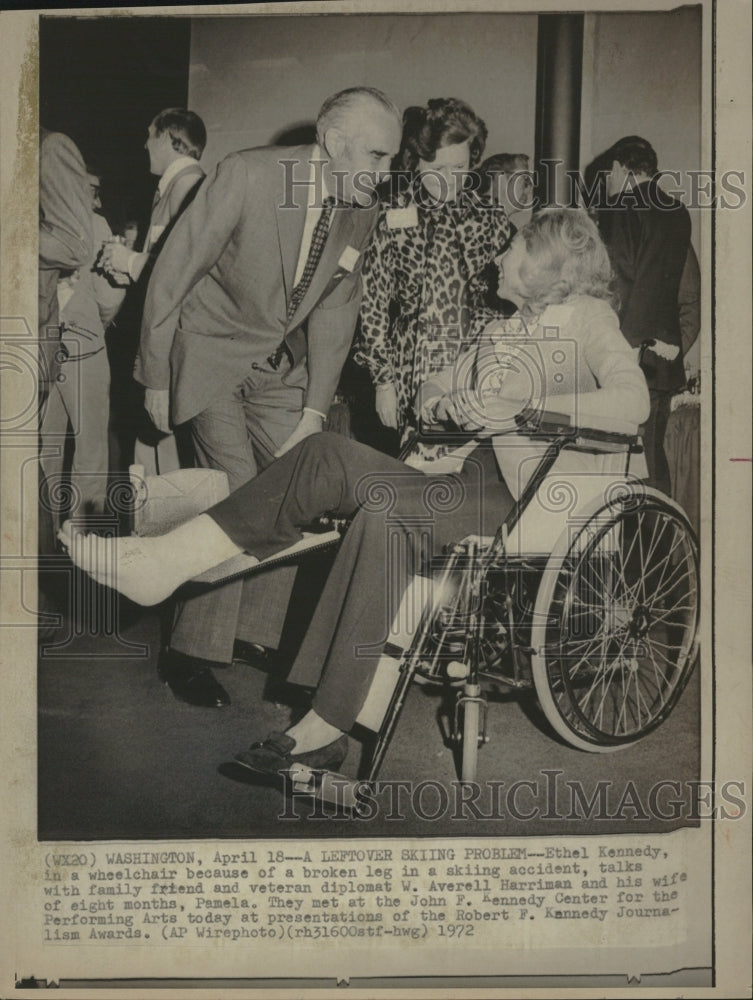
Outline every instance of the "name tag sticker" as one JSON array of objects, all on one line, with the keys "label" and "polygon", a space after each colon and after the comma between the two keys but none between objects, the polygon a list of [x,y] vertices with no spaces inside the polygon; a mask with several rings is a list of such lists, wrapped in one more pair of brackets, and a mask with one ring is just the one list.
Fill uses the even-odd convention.
[{"label": "name tag sticker", "polygon": [[417,206],[413,205],[405,208],[391,209],[386,212],[386,221],[389,229],[400,229],[413,227],[418,225]]},{"label": "name tag sticker", "polygon": [[343,250],[337,266],[352,273],[359,259],[360,254],[356,249],[349,245]]}]

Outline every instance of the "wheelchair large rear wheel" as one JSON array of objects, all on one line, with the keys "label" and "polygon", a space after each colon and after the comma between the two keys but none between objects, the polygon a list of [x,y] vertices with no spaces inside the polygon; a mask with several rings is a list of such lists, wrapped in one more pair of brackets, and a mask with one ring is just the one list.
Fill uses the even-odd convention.
[{"label": "wheelchair large rear wheel", "polygon": [[545,569],[537,595],[531,635],[533,677],[538,700],[550,724],[570,745],[592,752],[610,752],[638,741],[660,725],[674,708],[692,672],[696,660],[699,595],[697,545],[687,518],[679,507],[657,491],[626,486],[612,501],[584,508],[559,539]]}]

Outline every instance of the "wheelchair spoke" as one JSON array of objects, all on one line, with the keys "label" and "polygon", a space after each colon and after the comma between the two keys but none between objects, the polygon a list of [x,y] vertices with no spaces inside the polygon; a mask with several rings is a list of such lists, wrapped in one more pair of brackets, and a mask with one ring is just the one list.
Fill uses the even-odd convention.
[{"label": "wheelchair spoke", "polygon": [[[552,601],[537,633],[536,656],[546,664],[546,678],[556,716],[546,712],[560,732],[578,736],[577,746],[617,745],[634,741],[657,726],[673,707],[692,670],[698,602],[697,569],[693,538],[681,517],[657,496],[642,498],[637,506],[609,510],[609,522],[599,513],[596,525],[581,529],[559,564],[549,592]],[[545,642],[537,642],[541,627],[547,629]],[[542,675],[534,670],[534,678],[538,693]]]},{"label": "wheelchair spoke", "polygon": [[[614,548],[619,560],[619,577],[621,585],[628,600],[632,602],[638,602],[639,596],[638,592],[643,585],[643,574],[639,572],[634,583],[630,584],[628,580],[628,568],[636,557],[635,550],[640,547],[640,529],[634,530],[629,545],[628,551],[624,554],[622,542],[626,532],[623,524],[621,534],[622,538],[617,543]],[[615,525],[612,529],[617,535],[619,526]]]},{"label": "wheelchair spoke", "polygon": [[650,564],[650,560],[657,549],[668,523],[666,519],[662,519],[661,524],[658,530],[659,532],[657,538],[657,527],[659,524],[658,518],[654,523],[651,539],[648,545],[648,548],[643,561],[645,566]]},{"label": "wheelchair spoke", "polygon": [[671,643],[663,642],[655,637],[647,637],[650,642],[652,646],[658,646],[663,647],[668,650],[676,651],[678,647],[676,643]]},{"label": "wheelchair spoke", "polygon": [[652,624],[667,624],[670,626],[681,626],[685,624],[682,620],[675,620],[671,617],[677,612],[690,612],[695,610],[695,605],[682,605],[654,615],[652,615]]},{"label": "wheelchair spoke", "polygon": [[[678,570],[682,569],[683,563],[678,563],[669,578],[663,582],[663,589],[657,588],[654,594],[653,599],[655,603],[661,602],[663,598],[672,592],[672,590],[682,584],[684,580],[694,578],[695,575],[692,567],[688,565],[685,570],[677,579],[673,579]],[[692,587],[692,593],[695,593],[695,587]],[[688,595],[682,594],[683,597]]]},{"label": "wheelchair spoke", "polygon": [[660,573],[659,580],[653,590],[657,590],[665,584],[665,578],[668,567],[673,566],[670,577],[673,575],[677,568],[682,566],[682,560],[676,562],[672,557],[683,541],[681,536],[663,556],[661,562],[651,567],[649,571],[645,574],[648,579]]}]

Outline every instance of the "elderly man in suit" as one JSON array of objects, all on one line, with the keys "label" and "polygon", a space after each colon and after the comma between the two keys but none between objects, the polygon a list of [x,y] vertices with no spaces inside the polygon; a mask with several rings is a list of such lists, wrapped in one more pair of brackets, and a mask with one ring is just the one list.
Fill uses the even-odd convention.
[{"label": "elderly man in suit", "polygon": [[[324,102],[317,120],[316,146],[250,149],[226,156],[175,227],[155,267],[147,296],[135,377],[146,386],[145,404],[157,428],[189,422],[199,465],[226,471],[233,491],[305,437],[322,429],[352,339],[361,299],[361,261],[376,220],[376,186],[389,169],[401,138],[401,114],[381,91],[359,87],[340,92]],[[233,661],[234,640],[274,648],[278,645],[292,581],[290,568],[228,585],[185,602],[178,610],[162,673],[176,696],[198,706],[220,707],[230,699],[209,668]]]},{"label": "elderly man in suit", "polygon": [[[206,128],[201,118],[192,111],[181,108],[167,108],[160,112],[149,125],[145,148],[149,156],[150,172],[159,178],[153,201],[148,231],[141,252],[115,242],[106,245],[102,255],[103,268],[119,283],[126,286],[137,283],[136,315],[141,316],[146,287],[156,259],[178,218],[191,202],[205,174],[199,162],[207,141]],[[148,440],[136,439],[134,460],[150,473],[171,471],[180,467],[175,437],[171,434],[155,438],[153,429],[145,433],[142,427],[142,433]],[[126,422],[131,425],[133,414],[126,415]],[[133,353],[127,366],[132,365]],[[144,417],[141,423],[148,423]]]}]

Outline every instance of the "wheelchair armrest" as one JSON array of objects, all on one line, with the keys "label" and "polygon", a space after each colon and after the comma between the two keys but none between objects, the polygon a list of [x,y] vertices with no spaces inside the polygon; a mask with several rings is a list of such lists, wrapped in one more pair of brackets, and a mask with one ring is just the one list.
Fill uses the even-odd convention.
[{"label": "wheelchair armrest", "polygon": [[573,425],[570,415],[549,411],[539,411],[529,407],[515,417],[521,435],[547,439],[564,439],[573,442],[573,446],[585,448],[607,446],[602,450],[611,450],[616,446],[621,449],[637,447],[638,443],[638,425],[618,418],[587,418],[589,422]]},{"label": "wheelchair armrest", "polygon": [[423,443],[433,445],[447,445],[456,448],[476,439],[482,440],[478,431],[464,431],[460,429],[451,429],[443,427],[438,427],[434,429],[421,428],[412,432],[402,446],[398,456],[401,461],[405,461],[411,454],[417,443]]},{"label": "wheelchair armrest", "polygon": [[551,438],[558,437],[576,437],[576,430],[572,425],[570,415],[553,411],[537,410],[533,408],[525,408],[515,418],[519,433],[525,436],[547,437]]}]

